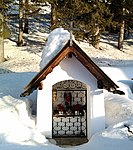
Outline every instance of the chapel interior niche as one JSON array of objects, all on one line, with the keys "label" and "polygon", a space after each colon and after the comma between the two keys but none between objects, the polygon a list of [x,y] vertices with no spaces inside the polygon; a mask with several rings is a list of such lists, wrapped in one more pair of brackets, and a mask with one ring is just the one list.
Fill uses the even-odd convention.
[{"label": "chapel interior niche", "polygon": [[86,94],[87,96],[87,89],[85,84],[79,81],[75,80],[66,80],[57,83],[52,87],[53,93],[52,92],[53,106],[53,135],[54,137],[63,136],[86,136],[86,121],[87,103],[86,105],[87,100],[85,99],[87,99]]}]

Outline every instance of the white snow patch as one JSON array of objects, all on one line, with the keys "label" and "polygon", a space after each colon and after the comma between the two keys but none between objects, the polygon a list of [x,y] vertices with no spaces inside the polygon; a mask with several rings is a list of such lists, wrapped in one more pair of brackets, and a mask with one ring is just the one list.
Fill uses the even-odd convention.
[{"label": "white snow patch", "polygon": [[70,33],[66,30],[65,30],[62,28],[58,28],[54,30],[53,30],[48,37],[48,40],[45,47],[44,48],[42,55],[42,59],[40,63],[40,67],[41,69],[45,66],[46,66],[49,61],[59,52],[68,41],[70,38]]},{"label": "white snow patch", "polygon": [[0,135],[2,135],[4,137],[6,141],[16,143],[22,143],[29,144],[31,141],[33,144],[33,141],[39,143],[43,143],[47,142],[46,138],[42,134],[37,132],[35,129],[35,121],[32,119],[31,119],[29,114],[28,113],[26,102],[19,99],[16,99],[10,96],[5,96],[0,99],[0,121],[1,119],[0,128]]},{"label": "white snow patch", "polygon": [[111,125],[125,120],[128,119],[132,118],[133,114],[133,100],[130,99],[125,97],[126,96],[122,96],[117,94],[116,95],[111,93],[106,93],[105,98],[105,105],[106,117],[105,115],[106,119],[106,125],[107,127]]}]

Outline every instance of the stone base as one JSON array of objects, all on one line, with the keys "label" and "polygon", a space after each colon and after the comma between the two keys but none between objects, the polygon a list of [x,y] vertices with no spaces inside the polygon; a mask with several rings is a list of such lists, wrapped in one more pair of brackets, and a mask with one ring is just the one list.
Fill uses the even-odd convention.
[{"label": "stone base", "polygon": [[66,145],[70,146],[74,146],[83,144],[88,142],[87,138],[85,137],[66,137],[64,138],[54,138],[55,142],[56,140],[56,145],[62,146],[65,145],[66,147]]}]

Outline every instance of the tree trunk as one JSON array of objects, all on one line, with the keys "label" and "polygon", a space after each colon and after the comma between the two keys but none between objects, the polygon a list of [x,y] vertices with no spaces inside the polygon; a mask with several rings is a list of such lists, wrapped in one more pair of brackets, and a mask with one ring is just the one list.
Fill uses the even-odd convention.
[{"label": "tree trunk", "polygon": [[123,20],[120,25],[120,30],[118,38],[118,49],[121,50],[123,49],[124,36],[125,22],[124,20]]},{"label": "tree trunk", "polygon": [[25,21],[24,30],[23,32],[27,34],[28,34],[29,25],[28,16],[28,10],[29,0],[25,0],[25,19],[24,23]]},{"label": "tree trunk", "polygon": [[0,62],[3,62],[5,60],[4,57],[4,33],[3,20],[4,22],[3,16],[4,15],[0,14]]},{"label": "tree trunk", "polygon": [[22,46],[23,44],[23,0],[19,0],[19,30],[18,41],[17,45],[18,43],[18,46]]},{"label": "tree trunk", "polygon": [[51,28],[54,29],[56,27],[57,23],[57,8],[55,3],[51,3]]},{"label": "tree trunk", "polygon": [[100,37],[99,27],[98,26],[94,29],[93,33],[94,31],[93,36],[92,43],[93,47],[96,47],[94,48],[99,49],[99,45]]}]

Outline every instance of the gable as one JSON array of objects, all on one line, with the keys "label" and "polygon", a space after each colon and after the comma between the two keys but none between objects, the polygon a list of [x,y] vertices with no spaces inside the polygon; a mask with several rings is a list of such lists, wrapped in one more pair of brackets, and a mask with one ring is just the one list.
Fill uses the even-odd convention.
[{"label": "gable", "polygon": [[73,40],[73,43],[71,47],[70,45],[70,41],[68,41],[66,45],[60,50],[59,50],[57,54],[53,57],[49,61],[44,67],[29,83],[24,89],[25,90],[21,95],[21,96],[25,96],[28,95],[38,88],[39,85],[42,80],[44,80],[49,73],[52,72],[53,68],[55,68],[66,56],[70,56],[70,54],[73,54],[76,58],[79,62],[80,61],[83,66],[97,79],[98,85],[99,88],[103,88],[108,90],[109,91],[115,91],[118,86],[102,71],[90,58]]}]

